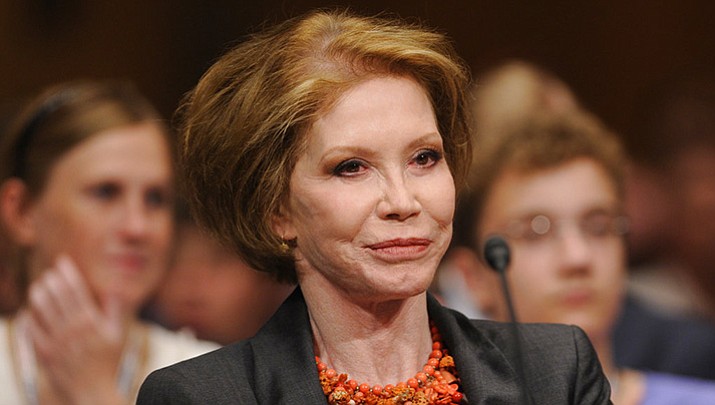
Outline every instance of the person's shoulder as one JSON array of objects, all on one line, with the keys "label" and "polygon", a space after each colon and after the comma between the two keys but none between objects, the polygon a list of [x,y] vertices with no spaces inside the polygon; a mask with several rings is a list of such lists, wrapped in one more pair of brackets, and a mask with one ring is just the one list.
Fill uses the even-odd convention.
[{"label": "person's shoulder", "polygon": [[484,319],[469,319],[460,312],[446,307],[438,307],[439,311],[434,311],[443,319],[452,319],[456,324],[458,329],[461,329],[460,335],[480,339],[485,339],[503,348],[513,347],[515,334],[519,335],[520,345],[539,351],[553,352],[553,348],[567,349],[571,347],[575,350],[592,349],[591,344],[584,331],[577,326],[551,323],[521,323],[503,322]]},{"label": "person's shoulder", "polygon": [[518,322],[516,323],[497,321],[486,319],[469,319],[470,324],[471,323],[476,327],[485,330],[493,331],[496,333],[503,333],[512,329],[516,324],[521,331],[528,331],[540,333],[563,333],[571,331],[575,328],[578,329],[576,326],[556,323],[528,323]]},{"label": "person's shoulder", "polygon": [[159,325],[151,323],[144,323],[143,327],[147,334],[149,368],[153,370],[215,350],[221,347],[218,343],[200,340],[187,331],[171,331]]},{"label": "person's shoulder", "polygon": [[255,403],[253,392],[254,381],[252,367],[253,360],[250,341],[240,341],[194,357],[186,359],[162,368],[155,370],[147,377],[142,385],[137,404],[184,403],[198,403],[231,404],[240,399],[239,403]]},{"label": "person's shoulder", "polygon": [[517,324],[484,320],[471,320],[471,324],[482,335],[506,353],[519,356],[516,352],[521,351],[522,355],[528,353],[528,358],[540,364],[540,367],[558,369],[565,367],[569,368],[576,364],[583,364],[597,362],[595,351],[585,332],[577,326],[571,325],[548,323],[521,323]]},{"label": "person's shoulder", "polygon": [[505,370],[511,370],[516,374],[523,374],[535,403],[609,404],[610,390],[594,349],[583,330],[573,325],[537,323],[514,323],[469,319],[457,311],[432,305],[432,312],[439,321],[438,326],[443,327],[445,340],[457,364],[463,364],[466,370],[481,370],[478,379],[490,374],[499,375]]},{"label": "person's shoulder", "polygon": [[216,374],[220,372],[243,374],[248,367],[250,367],[252,354],[249,341],[241,341],[228,345],[177,361],[168,365],[162,369],[171,369],[183,375],[191,376],[195,376],[203,374]]},{"label": "person's shoulder", "polygon": [[519,323],[515,324],[507,322],[501,322],[489,320],[477,320],[470,320],[471,325],[493,339],[499,341],[505,339],[511,339],[515,333],[520,334],[525,343],[531,342],[536,343],[544,341],[548,341],[552,343],[580,341],[584,339],[588,340],[584,332],[578,326],[552,323]]}]

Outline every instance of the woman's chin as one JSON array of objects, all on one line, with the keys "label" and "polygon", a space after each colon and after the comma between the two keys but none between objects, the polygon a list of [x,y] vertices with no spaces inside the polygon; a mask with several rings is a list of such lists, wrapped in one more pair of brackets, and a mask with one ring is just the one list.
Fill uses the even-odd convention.
[{"label": "woman's chin", "polygon": [[430,283],[417,283],[413,282],[395,285],[382,285],[371,290],[367,290],[360,294],[359,293],[359,298],[370,302],[377,302],[400,301],[407,300],[425,293]]}]

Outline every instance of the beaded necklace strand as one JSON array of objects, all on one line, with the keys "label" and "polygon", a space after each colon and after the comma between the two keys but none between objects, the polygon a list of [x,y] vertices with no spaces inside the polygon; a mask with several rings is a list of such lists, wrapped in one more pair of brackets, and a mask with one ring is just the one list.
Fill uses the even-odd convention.
[{"label": "beaded necklace strand", "polygon": [[379,385],[372,386],[349,379],[347,374],[340,374],[323,363],[319,357],[315,356],[316,366],[319,373],[320,383],[330,405],[422,405],[437,404],[444,405],[461,403],[463,396],[459,391],[459,380],[453,359],[441,342],[441,337],[436,327],[431,321],[430,326],[432,337],[432,351],[427,362],[421,371],[405,382],[401,382],[394,385],[390,384],[383,387]]}]

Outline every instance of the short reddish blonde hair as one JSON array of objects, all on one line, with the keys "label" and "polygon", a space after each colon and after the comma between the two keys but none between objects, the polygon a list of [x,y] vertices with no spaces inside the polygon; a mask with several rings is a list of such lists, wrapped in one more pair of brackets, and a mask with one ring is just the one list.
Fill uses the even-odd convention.
[{"label": "short reddish blonde hair", "polygon": [[178,112],[181,135],[180,161],[192,211],[200,223],[241,254],[248,263],[259,270],[275,273],[278,279],[296,282],[293,257],[279,248],[282,239],[271,230],[271,220],[288,193],[290,178],[307,128],[348,89],[364,79],[378,75],[407,75],[423,86],[431,101],[445,146],[446,158],[458,186],[462,182],[472,157],[465,103],[469,78],[468,71],[445,36],[416,24],[389,18],[355,16],[343,11],[316,11],[266,29],[254,35],[225,54],[207,71],[193,91],[188,94]]}]

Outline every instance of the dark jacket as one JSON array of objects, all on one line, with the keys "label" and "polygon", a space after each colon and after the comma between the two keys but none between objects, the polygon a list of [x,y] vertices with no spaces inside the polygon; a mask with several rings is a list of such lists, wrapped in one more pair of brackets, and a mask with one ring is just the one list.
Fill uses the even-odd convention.
[{"label": "dark jacket", "polygon": [[[517,371],[523,363],[529,392],[534,404],[609,404],[610,390],[592,346],[583,331],[573,326],[539,324],[521,325],[519,329],[522,345],[517,347],[513,342],[514,330],[511,324],[472,320],[455,311],[443,307],[430,295],[428,301],[429,315],[439,329],[444,343],[454,358],[461,382],[461,390],[469,404],[517,404],[522,387]],[[327,404],[326,398],[321,389],[315,364],[311,331],[307,309],[302,293],[298,287],[255,337],[154,372],[143,383],[137,401],[139,405],[163,404]]]},{"label": "dark jacket", "polygon": [[614,357],[618,366],[650,371],[715,380],[715,324],[707,320],[688,316],[672,316],[657,312],[629,294],[614,332]]}]

